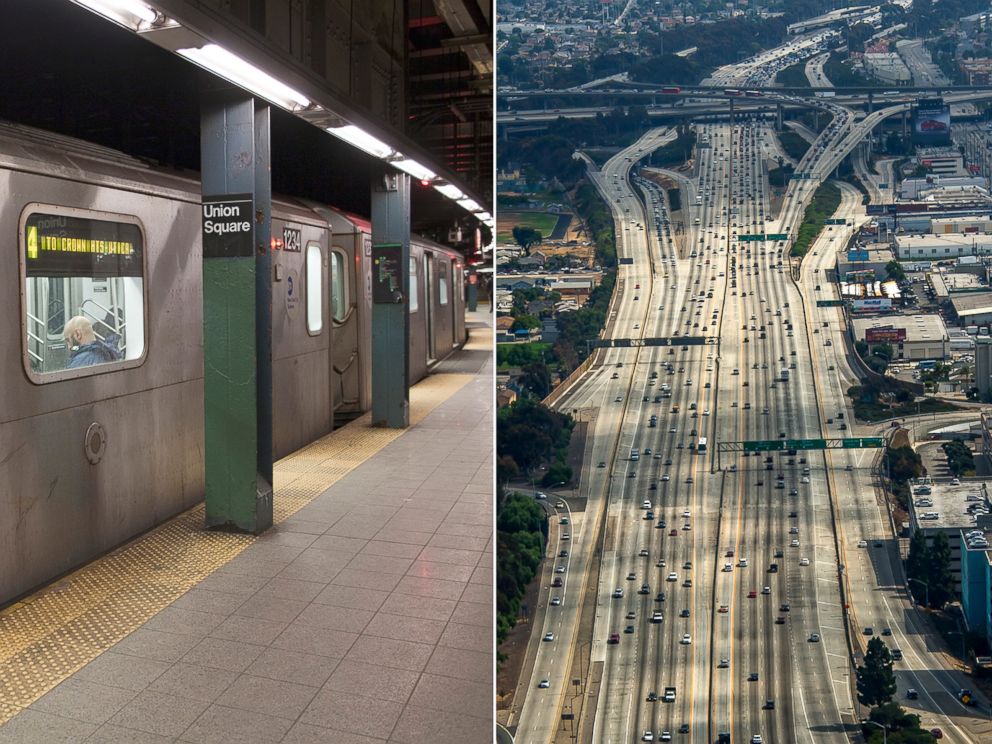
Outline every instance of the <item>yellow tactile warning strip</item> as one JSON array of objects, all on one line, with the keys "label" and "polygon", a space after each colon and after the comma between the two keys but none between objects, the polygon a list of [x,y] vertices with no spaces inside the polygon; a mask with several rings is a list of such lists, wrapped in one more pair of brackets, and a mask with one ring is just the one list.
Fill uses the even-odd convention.
[{"label": "yellow tactile warning strip", "polygon": [[[202,504],[0,612],[0,726],[135,629],[254,542],[254,536],[204,531]],[[302,508],[335,482],[403,434],[404,430],[371,428],[368,414],[275,464],[274,522],[281,522]],[[426,378],[411,389],[410,424],[415,425],[472,379],[472,374],[438,374]],[[483,328],[472,333],[464,348],[491,348],[491,330]]]}]

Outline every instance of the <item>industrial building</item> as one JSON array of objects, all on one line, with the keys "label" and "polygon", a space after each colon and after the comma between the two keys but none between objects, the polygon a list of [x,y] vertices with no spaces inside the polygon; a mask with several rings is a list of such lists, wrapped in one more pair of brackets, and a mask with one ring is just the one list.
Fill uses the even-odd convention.
[{"label": "industrial building", "polygon": [[863,55],[862,63],[867,74],[882,83],[896,85],[909,85],[912,81],[912,76],[909,70],[899,55],[893,52],[883,52],[881,53],[867,53]]},{"label": "industrial building", "polygon": [[987,326],[992,323],[992,291],[974,292],[955,294],[950,297],[950,302],[956,321],[962,326]]},{"label": "industrial building", "polygon": [[929,175],[924,178],[910,178],[903,180],[900,184],[900,200],[913,200],[918,198],[922,192],[936,188],[973,186],[982,187],[986,186],[986,181],[983,177],[969,176],[962,177],[952,176]]},{"label": "industrial building", "polygon": [[931,219],[931,232],[935,234],[972,233],[992,233],[992,217],[985,215],[972,217],[959,216]]},{"label": "industrial building", "polygon": [[895,253],[898,260],[926,259],[937,260],[951,259],[971,255],[992,255],[992,236],[973,233],[959,234],[897,235],[894,239]]},{"label": "industrial building", "polygon": [[839,254],[837,262],[837,273],[840,280],[846,281],[851,274],[859,275],[873,272],[874,276],[869,278],[884,277],[886,273],[886,266],[896,257],[889,243],[872,243],[865,246]]},{"label": "industrial building", "polygon": [[942,319],[937,313],[923,315],[893,315],[878,317],[853,318],[851,322],[855,340],[868,341],[874,335],[871,331],[879,329],[891,329],[894,334],[903,335],[902,340],[887,341],[892,345],[895,360],[946,359],[950,352],[948,332]]}]

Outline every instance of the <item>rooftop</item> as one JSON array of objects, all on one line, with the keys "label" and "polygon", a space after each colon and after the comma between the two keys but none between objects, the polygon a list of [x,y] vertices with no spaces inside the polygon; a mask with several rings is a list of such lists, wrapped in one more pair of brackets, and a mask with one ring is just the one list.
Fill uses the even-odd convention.
[{"label": "rooftop", "polygon": [[854,318],[852,322],[856,338],[861,339],[865,338],[865,330],[872,328],[893,328],[906,330],[906,342],[933,341],[945,341],[949,338],[945,325],[941,317],[936,314],[917,314],[913,315],[890,315],[882,317],[864,318]]},{"label": "rooftop", "polygon": [[955,294],[949,299],[955,312],[959,317],[988,313],[992,312],[992,291],[987,292],[982,292]]},{"label": "rooftop", "polygon": [[[977,509],[984,509],[992,512],[992,506],[989,502],[986,481],[966,481],[954,486],[949,482],[930,482],[931,494],[915,494],[915,487],[910,503],[910,510],[913,522],[920,529],[928,530],[941,529],[975,529],[978,517],[973,512]],[[936,514],[937,518],[923,519],[924,513]]]}]

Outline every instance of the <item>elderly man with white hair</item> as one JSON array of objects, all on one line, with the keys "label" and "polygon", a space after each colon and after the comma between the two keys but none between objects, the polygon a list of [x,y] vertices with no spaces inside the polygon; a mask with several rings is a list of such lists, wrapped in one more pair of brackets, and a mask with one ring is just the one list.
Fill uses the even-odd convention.
[{"label": "elderly man with white hair", "polygon": [[119,350],[97,338],[91,321],[81,316],[75,316],[66,322],[63,331],[63,336],[70,348],[70,353],[67,368],[78,368],[93,365],[107,363],[120,360],[122,356]]}]

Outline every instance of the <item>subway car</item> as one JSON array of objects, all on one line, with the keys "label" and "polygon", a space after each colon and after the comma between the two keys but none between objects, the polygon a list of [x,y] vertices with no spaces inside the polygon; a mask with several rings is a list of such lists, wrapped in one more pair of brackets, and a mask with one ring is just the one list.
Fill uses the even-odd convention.
[{"label": "subway car", "polygon": [[[4,304],[0,418],[0,606],[200,502],[204,494],[202,306],[200,184],[194,177],[163,171],[117,151],[19,125],[0,123],[0,227],[6,235],[0,297]],[[284,242],[273,254],[273,453],[278,459],[370,409],[371,402],[371,223],[325,205],[277,197],[272,208],[272,233]],[[459,252],[413,236],[410,261],[410,379],[413,383],[465,342],[463,264]]]}]

